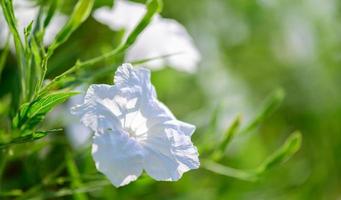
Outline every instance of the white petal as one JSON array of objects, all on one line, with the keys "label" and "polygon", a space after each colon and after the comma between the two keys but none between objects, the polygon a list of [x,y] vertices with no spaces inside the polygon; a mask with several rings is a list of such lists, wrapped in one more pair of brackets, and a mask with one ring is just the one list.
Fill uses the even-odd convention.
[{"label": "white petal", "polygon": [[120,98],[118,90],[113,86],[102,84],[95,84],[90,86],[85,96],[83,104],[73,107],[71,111],[73,115],[74,114],[80,117],[83,124],[91,129],[96,132],[103,132],[107,130],[113,129],[120,126],[120,123],[118,119],[122,114],[122,111],[119,104],[114,100]]},{"label": "white petal", "polygon": [[192,143],[189,137],[179,131],[181,129],[174,124],[162,124],[164,125],[155,126],[148,131],[148,136],[145,140],[141,142],[145,150],[144,168],[148,174],[156,180],[175,181],[181,178],[182,174],[192,169],[198,168],[200,164],[199,162],[197,150]]},{"label": "white petal", "polygon": [[162,56],[171,55],[170,57],[153,60],[151,62],[147,62],[145,65],[154,69],[158,69],[165,66],[170,66],[175,68],[181,71],[192,72],[196,72],[196,67],[201,58],[200,54],[194,44],[192,39],[184,27],[175,20],[167,19],[163,18],[149,25],[142,33],[134,44],[129,49],[127,53],[126,60],[129,61],[139,60],[147,58],[161,57]]},{"label": "white petal", "polygon": [[142,172],[143,152],[140,145],[137,142],[130,138],[125,134],[116,130],[115,131],[102,134],[95,134],[92,149],[93,158],[95,161],[97,169],[108,177],[112,184],[118,187],[128,184],[132,181],[136,180],[140,176]]},{"label": "white petal", "polygon": [[73,112],[81,117],[81,121],[96,132],[94,139],[93,154],[98,170],[104,173],[111,180],[114,185],[119,186],[126,184],[136,179],[140,174],[143,168],[152,177],[157,180],[163,180],[174,181],[179,179],[183,173],[191,169],[195,169],[199,167],[198,153],[190,138],[196,128],[193,125],[177,120],[168,108],[157,99],[155,90],[150,80],[150,71],[142,68],[136,69],[129,64],[125,64],[119,67],[115,75],[115,86],[103,85],[92,85],[88,90],[83,104],[74,108]]},{"label": "white petal", "polygon": [[174,126],[172,127],[177,127],[174,129],[176,129],[178,133],[191,137],[194,132],[196,128],[194,125],[184,122],[177,120],[171,120],[173,121],[168,121],[164,124],[168,124]]},{"label": "white petal", "polygon": [[146,12],[146,8],[144,4],[136,3],[130,1],[122,0],[117,0],[112,8],[106,7],[100,8],[96,10],[95,11],[93,15],[94,18],[98,21],[103,24],[105,24],[111,28],[113,30],[117,30],[124,29],[129,33],[138,23],[142,18]]},{"label": "white petal", "polygon": [[[152,69],[160,69],[166,66],[171,66],[180,71],[195,72],[198,63],[201,59],[200,53],[195,46],[191,37],[186,30],[181,24],[174,20],[163,18],[158,15],[156,15],[152,21],[138,37],[136,42],[128,49],[125,59],[128,62],[130,62],[143,59],[152,58],[176,54],[167,58],[155,59],[146,63],[146,66]],[[125,38],[142,18],[146,10],[145,6],[143,4],[131,2],[129,1],[117,0],[113,8],[100,8],[95,11],[93,15],[96,20],[108,26],[113,30],[125,29],[126,31]]]},{"label": "white petal", "polygon": [[155,87],[151,84],[150,79],[150,72],[148,69],[142,68],[134,68],[131,64],[127,63],[125,63],[117,69],[116,74],[115,72],[114,82],[121,90],[125,90],[124,88],[126,87],[130,89],[139,90],[141,90],[139,92],[145,96],[151,96],[156,97]]}]

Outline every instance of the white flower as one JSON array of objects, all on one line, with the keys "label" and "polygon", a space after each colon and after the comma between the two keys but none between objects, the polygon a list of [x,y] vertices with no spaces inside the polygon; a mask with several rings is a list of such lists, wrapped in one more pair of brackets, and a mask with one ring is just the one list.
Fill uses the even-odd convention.
[{"label": "white flower", "polygon": [[[136,41],[127,52],[125,59],[127,61],[133,61],[164,56],[167,55],[173,55],[165,58],[161,58],[148,62],[147,66],[152,69],[161,69],[162,67],[169,66],[181,71],[191,72],[195,72],[198,64],[201,58],[200,54],[194,45],[192,39],[184,27],[175,20],[163,18],[157,14],[147,28],[141,33]],[[126,37],[138,23],[146,11],[145,5],[122,0],[116,0],[113,8],[104,7],[96,10],[93,15],[96,20],[108,26],[114,30],[126,29]]]},{"label": "white flower", "polygon": [[[14,1],[14,12],[17,20],[18,30],[23,40],[24,34],[24,29],[33,21],[35,21],[37,16],[39,12],[39,7],[35,6],[32,1],[23,0],[18,1]],[[45,34],[44,43],[46,45],[51,44],[55,36],[65,23],[67,19],[67,17],[57,12],[52,19],[49,25],[46,30]],[[9,34],[9,29],[7,23],[3,14],[2,9],[0,9],[0,48],[3,48],[6,42],[7,38]],[[10,50],[15,51],[14,43],[11,41]]]},{"label": "white flower", "polygon": [[92,153],[94,159],[98,170],[106,175],[115,186],[123,186],[137,179],[141,174],[143,170],[153,178],[157,180],[170,181],[175,181],[181,178],[182,174],[187,171],[198,168],[200,163],[199,162],[197,149],[192,143],[190,138],[196,128],[193,125],[177,120],[168,108],[157,99],[155,90],[150,81],[150,71],[144,68],[135,69],[129,64],[123,64],[116,72],[114,80],[115,85],[95,84],[90,86],[84,98],[84,103],[73,108],[72,113],[80,117],[83,124],[92,129],[95,133],[93,138]]}]

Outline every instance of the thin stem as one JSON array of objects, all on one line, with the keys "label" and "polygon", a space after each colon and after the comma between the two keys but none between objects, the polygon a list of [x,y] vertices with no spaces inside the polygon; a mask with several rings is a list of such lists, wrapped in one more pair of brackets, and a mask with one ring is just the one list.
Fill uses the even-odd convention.
[{"label": "thin stem", "polygon": [[209,160],[202,160],[201,163],[202,163],[201,166],[206,169],[215,173],[234,178],[246,181],[256,181],[257,179],[257,174],[251,171],[246,171],[229,167]]},{"label": "thin stem", "polygon": [[125,44],[124,46],[120,46],[113,50],[107,53],[91,59],[83,62],[76,62],[76,64],[63,73],[58,76],[55,77],[50,83],[40,90],[40,91],[38,96],[44,93],[50,89],[59,81],[64,77],[71,74],[76,71],[80,68],[85,68],[83,67],[91,66],[97,63],[110,58],[119,54],[120,53],[122,53],[126,48]]}]

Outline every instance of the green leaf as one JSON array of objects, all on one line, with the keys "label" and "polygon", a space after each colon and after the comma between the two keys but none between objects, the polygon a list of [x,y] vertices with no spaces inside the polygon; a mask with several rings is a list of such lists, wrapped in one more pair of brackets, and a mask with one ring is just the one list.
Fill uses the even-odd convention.
[{"label": "green leaf", "polygon": [[56,11],[59,3],[60,3],[60,0],[53,0],[55,1],[50,1],[49,3],[49,7],[45,18],[44,20],[43,27],[46,28],[48,26]]},{"label": "green leaf", "polygon": [[1,0],[1,4],[3,12],[4,15],[9,28],[14,38],[14,42],[17,50],[17,53],[22,53],[23,51],[23,45],[21,41],[20,35],[17,29],[16,19],[14,13],[12,2],[12,0]]},{"label": "green leaf", "polygon": [[130,47],[135,41],[140,33],[146,28],[153,18],[153,16],[157,13],[161,12],[163,3],[162,4],[162,0],[149,0],[147,3],[147,11],[143,18],[140,21],[133,31],[130,33],[126,40],[121,46],[122,49],[126,49]]},{"label": "green leaf", "polygon": [[210,160],[201,160],[202,165],[201,166],[208,170],[218,174],[235,178],[242,180],[250,181],[254,181],[258,180],[261,175],[267,171],[283,163],[289,159],[300,149],[302,138],[300,131],[296,131],[286,140],[284,144],[271,155],[260,165],[256,169],[246,170],[232,168],[218,163]]},{"label": "green leaf", "polygon": [[39,90],[41,86],[42,88],[43,83],[47,70],[47,62],[50,57],[51,57],[55,50],[56,49],[65,42],[67,41],[67,40],[76,29],[88,18],[90,14],[93,7],[94,3],[95,0],[79,0],[74,9],[69,20],[68,21],[58,33],[51,45],[48,47],[47,54],[45,55],[41,65],[42,71],[42,72],[39,84]]},{"label": "green leaf", "polygon": [[23,104],[20,109],[20,111],[14,119],[13,123],[14,127],[19,128],[23,131],[24,130],[31,130],[35,128],[44,118],[47,113],[53,108],[59,104],[62,103],[70,97],[76,94],[78,94],[78,92],[72,92],[68,91],[70,92],[56,92],[52,93],[39,97],[30,103]]},{"label": "green leaf", "polygon": [[13,36],[16,52],[18,58],[19,72],[19,77],[21,89],[21,94],[20,98],[22,99],[26,98],[26,87],[25,76],[27,72],[26,65],[26,61],[23,44],[21,40],[20,35],[17,28],[16,19],[14,13],[13,7],[12,0],[0,0],[1,6],[7,23],[10,31]]},{"label": "green leaf", "polygon": [[270,156],[260,165],[257,171],[260,174],[274,167],[283,163],[289,159],[299,150],[301,145],[302,137],[301,133],[299,131],[295,131],[291,136],[290,135],[283,145]]},{"label": "green leaf", "polygon": [[47,57],[50,57],[53,53],[55,49],[65,42],[76,29],[88,18],[91,12],[92,8],[94,4],[94,0],[79,0],[74,9],[69,20],[68,21],[57,35],[54,41],[49,48]]},{"label": "green leaf", "polygon": [[212,156],[215,161],[219,160],[224,157],[224,153],[227,147],[231,141],[234,137],[238,130],[240,125],[241,117],[239,116],[237,116],[233,121],[230,126],[225,132],[221,141],[217,148],[214,152]]},{"label": "green leaf", "polygon": [[108,7],[112,7],[114,5],[114,1],[112,0],[96,0],[94,6],[94,8],[98,8],[106,6]]},{"label": "green leaf", "polygon": [[23,143],[32,142],[40,139],[48,135],[48,134],[61,132],[63,130],[61,129],[51,129],[53,130],[43,131],[38,131],[27,134],[24,135],[13,139],[11,141],[4,143],[0,143],[0,149],[8,148],[10,146],[15,144],[19,144]]},{"label": "green leaf", "polygon": [[278,89],[269,96],[265,101],[264,105],[263,105],[261,110],[257,116],[242,130],[240,134],[242,135],[252,131],[255,129],[276,110],[278,109],[278,108],[281,104],[285,96],[285,94],[283,90],[282,89]]},{"label": "green leaf", "polygon": [[6,44],[0,56],[0,81],[1,79],[2,72],[5,66],[9,52],[9,39],[7,39]]}]

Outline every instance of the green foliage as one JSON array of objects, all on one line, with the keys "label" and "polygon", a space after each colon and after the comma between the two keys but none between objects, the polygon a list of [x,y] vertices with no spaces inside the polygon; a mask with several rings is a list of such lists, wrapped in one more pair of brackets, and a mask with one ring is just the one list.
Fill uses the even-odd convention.
[{"label": "green foliage", "polygon": [[33,142],[36,140],[38,140],[48,135],[49,134],[53,133],[60,132],[63,130],[61,129],[53,129],[55,130],[41,131],[27,132],[21,136],[18,137],[4,143],[0,143],[0,150],[6,148],[10,147],[11,145],[25,143]]},{"label": "green foliage", "polygon": [[1,75],[3,70],[6,63],[7,57],[9,53],[9,40],[7,40],[6,43],[5,47],[2,52],[0,56],[0,81],[1,79]]},{"label": "green foliage", "polygon": [[161,11],[162,4],[160,0],[150,0],[147,5],[147,11],[141,20],[133,30],[128,36],[126,40],[122,41],[120,45],[113,50],[107,53],[91,59],[82,62],[78,60],[75,65],[71,67],[66,71],[60,75],[56,76],[51,82],[42,89],[41,93],[44,93],[52,89],[58,85],[64,85],[69,82],[74,82],[75,78],[69,77],[74,73],[83,70],[87,67],[90,67],[97,63],[109,58],[121,55],[126,50],[134,43],[138,36],[146,27],[151,21],[153,17],[156,13]]},{"label": "green foliage", "polygon": [[75,7],[68,21],[65,25],[57,35],[54,41],[48,49],[47,58],[51,56],[56,48],[58,47],[65,42],[76,29],[88,18],[91,12],[94,2],[94,0],[80,0]]},{"label": "green foliage", "polygon": [[[18,29],[11,0],[0,0],[4,15],[16,48],[14,56],[9,53],[9,42],[2,50],[0,58],[0,128],[0,199],[55,199],[59,198],[88,199],[222,199],[310,199],[315,198],[334,199],[339,196],[338,171],[341,165],[338,158],[340,154],[340,115],[338,84],[337,42],[327,33],[316,38],[321,49],[314,49],[318,54],[307,70],[300,68],[303,63],[291,66],[276,61],[272,43],[281,32],[277,19],[285,21],[281,15],[288,5],[294,5],[294,1],[272,3],[237,1],[199,1],[165,0],[164,16],[177,19],[187,27],[202,51],[203,63],[196,74],[187,74],[168,69],[153,72],[153,81],[160,99],[168,105],[178,118],[196,124],[198,129],[192,137],[200,152],[201,168],[186,174],[177,183],[157,182],[145,176],[125,188],[115,189],[107,179],[96,171],[89,149],[74,151],[68,145],[65,135],[63,129],[53,129],[67,125],[59,120],[44,120],[53,109],[77,93],[70,90],[82,83],[112,82],[113,69],[120,64],[122,57],[152,20],[156,13],[160,12],[164,4],[159,0],[150,0],[146,2],[147,11],[138,24],[123,41],[121,33],[113,33],[90,18],[93,7],[110,6],[115,2],[109,0],[45,1],[34,21],[22,30]],[[223,81],[238,78],[245,81],[250,93],[246,102],[252,104],[266,93],[280,86],[285,89],[274,91],[259,109],[255,105],[256,115],[244,112],[234,118],[230,124],[226,124],[226,114],[233,115],[223,107],[230,104],[234,108],[234,98],[224,96],[228,91]],[[72,11],[69,20],[49,47],[44,47],[43,42],[46,29],[59,9]],[[176,54],[142,59],[132,63],[139,64]],[[330,70],[310,74],[317,69],[317,62]],[[319,32],[324,32],[329,23],[320,23]],[[284,144],[277,148],[273,146],[279,143],[279,138],[286,138]],[[107,38],[105,44],[99,44],[94,38]],[[220,76],[231,70],[236,73],[230,77]],[[295,128],[302,129],[302,134],[297,131],[286,137]],[[223,92],[213,95],[218,88],[223,88]],[[315,190],[322,191],[317,196],[311,194]],[[244,89],[237,89],[237,95],[243,94]],[[51,66],[57,66],[55,70],[47,73]],[[303,140],[306,144],[301,147],[302,137],[308,134]],[[82,55],[78,54],[74,49],[81,49]],[[76,8],[68,7],[77,1]],[[216,102],[221,102],[210,113]],[[331,33],[338,32],[329,26]],[[287,54],[281,50],[281,58]],[[288,98],[284,102],[284,90]],[[220,67],[228,71],[217,71]],[[283,6],[276,10],[276,4]],[[327,129],[331,135],[324,134]],[[24,32],[24,38],[19,37]]]},{"label": "green foliage", "polygon": [[135,28],[129,35],[124,43],[122,44],[120,48],[124,49],[124,50],[130,47],[135,41],[138,36],[145,28],[151,21],[154,15],[157,13],[161,12],[162,8],[162,0],[149,0],[147,3],[146,8],[147,6],[147,11],[146,13],[139,23]]},{"label": "green foliage", "polygon": [[22,130],[20,131],[30,130],[34,130],[37,125],[43,120],[47,113],[57,105],[61,104],[65,101],[70,97],[78,93],[76,92],[64,92],[60,91],[62,92],[57,92],[51,93],[41,96],[40,96],[33,101],[32,102],[23,104],[20,109],[18,113],[15,117],[13,121],[13,127]]},{"label": "green foliage", "polygon": [[249,181],[255,181],[259,179],[261,175],[262,175],[269,170],[287,161],[299,150],[301,146],[301,142],[302,138],[301,133],[295,131],[291,136],[287,138],[284,144],[280,147],[261,164],[261,165],[254,169],[248,170],[235,169],[218,163],[210,160],[204,160],[203,164],[202,164],[204,168],[218,174],[242,180]]},{"label": "green foliage", "polygon": [[266,119],[275,111],[276,111],[282,102],[285,96],[285,94],[283,90],[281,89],[279,89],[275,91],[268,97],[267,98],[258,115],[242,130],[242,134],[245,133],[253,131],[254,129],[258,127],[260,123],[261,123]]},{"label": "green foliage", "polygon": [[16,19],[14,13],[12,2],[12,0],[1,0],[1,4],[2,10],[10,31],[13,37],[14,42],[18,59],[19,71],[19,78],[21,85],[20,84],[21,92],[21,97],[27,95],[26,85],[25,81],[26,79],[25,75],[29,73],[27,73],[26,61],[23,44],[20,37],[19,32],[17,29]]},{"label": "green foliage", "polygon": [[300,132],[299,133],[298,131],[293,133],[290,137],[288,137],[284,144],[278,149],[261,164],[257,170],[257,173],[260,174],[288,160],[289,159],[300,149],[301,145],[302,136]]},{"label": "green foliage", "polygon": [[[258,167],[256,169],[248,170],[244,170],[232,168],[219,163],[217,162],[221,162],[226,155],[225,152],[228,145],[235,137],[239,135],[242,136],[254,130],[258,126],[276,110],[280,105],[284,98],[284,94],[282,90],[276,90],[273,94],[268,97],[264,106],[252,121],[247,125],[245,129],[239,130],[241,123],[241,117],[237,116],[232,122],[228,129],[224,132],[222,137],[218,145],[213,145],[210,150],[211,153],[208,155],[208,159],[205,159],[203,166],[206,169],[218,174],[243,180],[248,181],[254,181],[259,180],[260,176],[272,168],[277,166],[281,164],[289,159],[300,149],[302,137],[300,132],[295,132],[288,138],[284,144],[280,147],[271,155]],[[208,129],[211,130],[217,130],[211,126],[216,127],[219,108],[219,106],[214,113]]]}]

